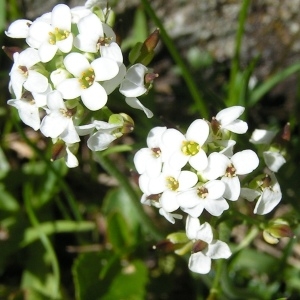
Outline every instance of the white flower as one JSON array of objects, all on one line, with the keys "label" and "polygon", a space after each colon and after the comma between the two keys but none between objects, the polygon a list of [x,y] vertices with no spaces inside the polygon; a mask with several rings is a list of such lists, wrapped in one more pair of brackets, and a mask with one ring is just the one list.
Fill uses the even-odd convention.
[{"label": "white flower", "polygon": [[232,255],[230,249],[226,243],[219,240],[213,239],[213,234],[212,229],[209,223],[205,222],[204,224],[200,225],[199,219],[190,217],[188,216],[186,224],[186,233],[188,238],[194,241],[192,252],[190,257],[188,266],[191,271],[202,274],[206,274],[210,272],[211,268],[211,260],[213,259],[228,258]]},{"label": "white flower", "polygon": [[241,106],[231,106],[233,107],[226,108],[222,110],[218,113],[214,119],[218,121],[220,130],[227,130],[236,133],[241,134],[245,133],[248,129],[248,127],[247,123],[237,118],[244,112],[245,108]]},{"label": "white flower", "polygon": [[64,60],[64,64],[66,68],[76,78],[70,78],[63,81],[57,85],[57,89],[62,93],[64,99],[73,99],[80,96],[85,106],[89,109],[94,111],[102,108],[107,103],[107,95],[105,90],[98,81],[103,81],[108,80],[116,76],[119,70],[118,64],[114,61],[108,58],[101,57],[90,63],[85,56],[79,53],[69,53]]},{"label": "white flower", "polygon": [[261,182],[259,186],[260,190],[257,190],[246,188],[242,190],[241,196],[249,201],[254,201],[258,197],[259,197],[255,206],[254,211],[255,214],[264,215],[272,211],[278,204],[281,201],[282,197],[280,186],[273,172],[271,174],[264,177]]},{"label": "white flower", "polygon": [[49,93],[47,97],[47,104],[48,108],[47,111],[47,115],[43,118],[40,129],[43,134],[47,137],[56,138],[60,137],[64,142],[68,144],[72,144],[81,141],[75,129],[72,119],[73,115],[72,111],[68,110],[59,91],[54,91]]},{"label": "white flower", "polygon": [[270,151],[264,151],[263,153],[263,157],[266,164],[269,169],[274,172],[278,172],[278,171],[282,165],[286,163],[286,161],[282,154],[278,152]]},{"label": "white flower", "polygon": [[29,45],[30,46],[39,50],[39,55],[42,62],[47,62],[51,60],[55,55],[58,49],[64,53],[67,53],[71,51],[73,43],[73,36],[71,32],[71,13],[70,9],[67,5],[61,4],[57,4],[53,9],[51,15],[51,24],[44,18],[36,19],[32,24],[29,29],[29,35],[26,40]]},{"label": "white flower", "polygon": [[179,207],[176,196],[177,196],[178,192],[186,190],[197,184],[198,178],[196,174],[190,171],[180,171],[174,170],[165,165],[162,172],[156,177],[149,178],[146,174],[142,174],[139,179],[139,184],[141,189],[144,193],[148,195],[157,194],[161,194],[160,197],[159,202],[162,208],[167,212],[172,212],[178,209]]},{"label": "white flower", "polygon": [[271,130],[255,129],[252,134],[250,140],[251,143],[256,144],[270,144],[275,136],[276,134],[277,133]]},{"label": "white flower", "polygon": [[175,129],[169,129],[163,134],[162,139],[163,143],[167,149],[166,150],[170,156],[167,162],[172,168],[176,169],[180,169],[185,166],[188,161],[192,167],[198,171],[203,170],[207,167],[207,157],[205,151],[203,150],[203,146],[207,139],[209,134],[209,127],[206,121],[199,119],[193,122],[189,127],[187,131],[185,137],[182,133]]},{"label": "white flower", "polygon": [[147,88],[145,86],[145,76],[148,71],[148,68],[143,65],[139,63],[130,67],[127,72],[124,79],[121,84],[119,89],[120,93],[127,97],[138,97],[146,93],[147,92]]},{"label": "white flower", "polygon": [[10,24],[7,31],[5,31],[5,33],[8,37],[13,38],[27,38],[27,37],[29,33],[29,27],[31,26],[32,22],[32,21],[25,19],[19,19]]},{"label": "white flower", "polygon": [[201,173],[205,178],[209,180],[217,179],[218,177],[222,177],[221,179],[226,185],[224,196],[225,198],[233,201],[237,200],[240,194],[240,183],[238,175],[244,175],[249,173],[256,169],[259,163],[259,160],[255,152],[251,150],[245,150],[240,152],[235,153],[231,158],[231,159],[223,154],[215,152],[211,153],[208,158],[208,167]]},{"label": "white flower", "polygon": [[76,157],[73,153],[70,148],[73,148],[71,147],[75,144],[66,144],[66,150],[65,161],[68,168],[74,168],[78,166],[78,161]]},{"label": "white flower", "polygon": [[134,163],[138,173],[141,174],[146,173],[150,177],[155,177],[159,175],[162,169],[163,159],[163,151],[161,141],[161,135],[168,129],[165,127],[156,127],[151,129],[146,139],[148,148],[143,148],[137,151],[134,157]]},{"label": "white flower", "polygon": [[78,25],[77,23],[79,33],[74,40],[74,46],[81,50],[81,51],[95,53],[100,50],[101,56],[104,57],[110,58],[117,62],[120,66],[123,61],[123,57],[122,52],[118,44],[115,42],[116,38],[115,34],[111,28],[106,24],[101,22],[99,18],[94,14],[90,14],[85,17],[79,20]]},{"label": "white flower", "polygon": [[122,127],[122,125],[116,124],[112,124],[102,121],[94,121],[93,124],[94,124],[96,129],[97,129],[97,132],[95,133],[88,139],[87,144],[89,148],[93,151],[100,151],[104,150],[108,148],[110,143],[119,137],[113,133],[118,128]]},{"label": "white flower", "polygon": [[15,52],[13,56],[14,62],[10,74],[11,87],[17,99],[21,98],[23,90],[23,86],[27,91],[33,92],[42,93],[47,89],[48,85],[48,79],[43,75],[35,70],[34,66],[40,61],[37,49],[28,48],[21,52],[22,53]]},{"label": "white flower", "polygon": [[216,216],[220,216],[223,212],[225,210],[229,208],[229,205],[223,197],[225,190],[225,185],[222,181],[218,180],[213,180],[208,182],[201,186],[197,186],[189,190],[182,192],[178,194],[177,199],[179,205],[182,210],[187,213],[191,216],[196,218],[200,216],[204,209],[212,215]]},{"label": "white flower", "polygon": [[35,130],[38,130],[40,127],[40,119],[39,108],[44,107],[47,103],[46,99],[47,95],[51,90],[51,86],[49,85],[48,89],[43,93],[25,93],[21,99],[14,99],[8,100],[8,104],[17,108],[20,118],[25,124],[29,126]]},{"label": "white flower", "polygon": [[269,169],[273,172],[277,172],[280,168],[282,165],[286,163],[286,161],[284,157],[280,152],[280,150],[275,147],[270,147],[270,145],[275,137],[276,133],[275,131],[267,130],[256,129],[252,134],[250,141],[254,144],[262,144],[267,145],[268,149],[270,150],[266,151],[263,152],[263,156],[265,163]]}]

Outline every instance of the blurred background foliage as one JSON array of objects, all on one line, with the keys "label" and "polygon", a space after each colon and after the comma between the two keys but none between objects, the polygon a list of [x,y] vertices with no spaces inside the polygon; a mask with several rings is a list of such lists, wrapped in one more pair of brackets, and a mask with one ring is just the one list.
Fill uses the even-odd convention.
[{"label": "blurred background foliage", "polygon": [[[0,126],[1,130],[0,167],[0,299],[51,299],[104,300],[175,299],[206,299],[212,286],[218,293],[218,299],[300,299],[300,259],[299,226],[300,210],[299,159],[300,147],[299,136],[300,4],[300,0],[282,1],[219,0],[180,1],[144,0],[120,1],[114,0],[109,3],[117,13],[115,30],[123,49],[126,62],[130,48],[142,41],[156,28],[160,29],[161,39],[150,67],[159,74],[150,93],[140,99],[154,112],[155,118],[147,119],[141,111],[131,111],[117,92],[110,96],[109,108],[115,112],[127,112],[135,121],[135,132],[117,141],[113,148],[101,153],[91,153],[83,142],[78,153],[79,167],[69,170],[61,159],[50,163],[52,142],[22,124],[15,109],[5,104],[10,97],[8,90],[9,73],[12,63],[2,50],[0,54]],[[174,226],[170,224],[150,208],[140,205],[137,178],[132,161],[135,151],[144,146],[147,133],[152,127],[165,125],[185,128],[196,118],[210,118],[223,108],[232,105],[242,105],[246,107],[244,118],[249,123],[249,135],[255,128],[279,130],[290,121],[292,137],[288,147],[288,161],[279,172],[278,177],[284,197],[280,206],[271,214],[257,220],[263,223],[275,216],[284,216],[290,223],[296,237],[292,239],[282,239],[277,245],[269,245],[262,239],[260,229],[242,214],[227,213],[220,223],[223,235],[228,237],[231,248],[238,249],[228,261],[217,261],[211,273],[205,276],[192,274],[187,267],[187,257],[178,257],[162,245],[166,234],[184,229],[184,223],[178,220]],[[24,46],[21,41],[8,39],[3,32],[11,22],[19,18],[34,19],[62,1],[0,0],[0,33],[1,46]],[[240,145],[249,147],[249,136],[238,139]],[[71,6],[84,5],[83,1],[64,1]],[[240,211],[247,210],[247,204],[241,204]]]}]

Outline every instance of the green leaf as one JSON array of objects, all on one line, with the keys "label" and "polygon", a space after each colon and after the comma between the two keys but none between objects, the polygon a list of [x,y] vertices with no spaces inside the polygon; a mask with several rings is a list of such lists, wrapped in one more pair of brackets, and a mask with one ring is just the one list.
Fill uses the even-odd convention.
[{"label": "green leaf", "polygon": [[[107,251],[103,251],[98,253],[85,253],[80,255],[76,260],[73,266],[72,271],[74,281],[75,289],[76,300],[98,300],[102,299],[102,295],[106,293],[113,279],[117,274],[120,267],[120,263],[118,257],[111,252]],[[99,275],[102,271],[103,276],[100,279]]]},{"label": "green leaf", "polygon": [[127,223],[121,213],[117,212],[115,212],[108,217],[107,235],[110,242],[115,250],[123,252],[127,250],[125,249],[130,246],[133,242],[132,235],[131,231]]},{"label": "green leaf", "polygon": [[114,279],[109,287],[109,291],[101,297],[101,300],[112,300],[119,299],[134,300],[138,300],[145,299],[146,293],[146,289],[145,288],[148,281],[148,272],[146,267],[144,263],[140,260],[135,260],[124,267]]},{"label": "green leaf", "polygon": [[6,177],[5,176],[10,169],[10,165],[9,164],[1,147],[0,148],[0,178]]},{"label": "green leaf", "polygon": [[0,211],[15,212],[18,210],[19,210],[19,205],[17,200],[8,192],[7,192],[5,187],[4,184],[0,183]]}]

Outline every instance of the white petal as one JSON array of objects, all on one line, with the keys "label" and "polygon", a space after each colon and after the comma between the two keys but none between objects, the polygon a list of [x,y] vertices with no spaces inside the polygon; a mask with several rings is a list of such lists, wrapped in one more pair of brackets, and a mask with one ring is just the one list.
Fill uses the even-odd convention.
[{"label": "white petal", "polygon": [[149,70],[145,66],[139,63],[130,67],[127,72],[126,79],[138,86],[143,86],[144,84],[144,77],[146,73]]},{"label": "white petal", "polygon": [[150,148],[161,148],[161,146],[162,140],[161,142],[162,134],[168,129],[165,127],[155,127],[151,129],[148,134],[147,137],[146,142],[147,140],[147,146]]},{"label": "white petal", "polygon": [[67,70],[76,77],[80,78],[82,75],[82,73],[91,67],[89,62],[85,56],[79,53],[76,53],[74,52],[67,55],[64,60],[64,64]]},{"label": "white petal", "polygon": [[111,59],[115,61],[120,65],[123,63],[123,55],[121,49],[117,43],[113,42],[106,46],[100,46],[100,52],[102,57],[106,57]]},{"label": "white petal", "polygon": [[248,124],[245,122],[241,120],[234,120],[229,124],[225,126],[222,125],[222,128],[226,129],[234,133],[241,134],[243,134],[247,132],[248,128]]},{"label": "white petal", "polygon": [[51,25],[43,21],[35,20],[29,28],[29,37],[33,38],[34,40],[40,44],[43,42],[48,40],[49,38],[49,32],[52,32],[53,28]]},{"label": "white petal", "polygon": [[270,144],[274,137],[275,137],[276,133],[276,132],[269,130],[255,129],[250,139],[250,142],[254,144]]},{"label": "white petal", "polygon": [[107,95],[104,89],[99,83],[95,82],[94,83],[91,87],[87,88],[89,89],[84,89],[82,92],[81,97],[84,104],[87,108],[93,111],[99,110],[100,109],[106,104],[107,100]]},{"label": "white petal", "polygon": [[64,53],[69,53],[71,50],[73,46],[73,36],[74,35],[70,34],[69,35],[66,39],[59,41],[56,42],[56,44],[59,50],[63,52]]},{"label": "white petal", "polygon": [[101,21],[100,20],[94,13],[90,14],[85,17],[81,18],[77,25],[80,33],[85,35],[88,37],[92,37],[93,39],[95,35],[99,40],[99,37],[104,37],[104,35]]},{"label": "white petal", "polygon": [[208,191],[208,196],[206,196],[210,199],[218,199],[223,196],[223,195],[225,191],[225,183],[220,180],[213,180],[204,184],[204,186]]},{"label": "white petal", "polygon": [[31,92],[42,93],[46,91],[48,87],[48,80],[45,76],[40,73],[33,70],[29,70],[28,73],[28,77],[24,84],[24,88],[29,91]]},{"label": "white petal", "polygon": [[17,99],[20,99],[22,95],[23,88],[23,84],[27,78],[23,74],[16,70],[12,70],[10,74],[11,75],[11,79],[10,81],[11,87]]},{"label": "white petal", "polygon": [[207,251],[206,255],[212,258],[212,259],[229,258],[231,255],[232,254],[230,249],[228,245],[224,242],[218,240],[214,240],[208,247],[208,251]]},{"label": "white petal", "polygon": [[120,93],[127,97],[138,97],[146,93],[147,91],[147,90],[144,85],[137,85],[126,79],[124,79],[121,84],[119,89]]},{"label": "white petal", "polygon": [[93,37],[89,36],[84,35],[86,34],[81,33],[74,38],[74,46],[82,51],[87,52],[95,53],[97,52],[97,48],[98,36]]},{"label": "white petal", "polygon": [[167,190],[163,192],[160,198],[160,203],[163,209],[167,212],[172,212],[178,209],[179,207],[179,205],[176,199],[176,192],[169,190]]},{"label": "white petal", "polygon": [[66,161],[66,165],[70,168],[73,168],[78,166],[78,161],[75,155],[70,151],[68,147],[66,147],[66,159],[65,157]]},{"label": "white petal", "polygon": [[71,30],[71,13],[70,9],[67,5],[63,4],[58,4],[53,8],[51,16],[52,22],[51,22],[53,27],[69,31]]},{"label": "white petal", "polygon": [[184,167],[187,163],[190,157],[184,154],[180,151],[177,151],[170,155],[170,156],[168,160],[166,161],[165,162],[170,165],[171,168],[179,170]]},{"label": "white petal", "polygon": [[276,172],[279,170],[282,165],[286,163],[286,162],[285,158],[278,152],[266,151],[263,153],[264,160],[267,166],[271,171]]},{"label": "white petal", "polygon": [[123,79],[126,73],[126,68],[124,64],[121,64],[119,67],[119,71],[117,75],[113,78],[109,80],[102,82],[102,85],[108,95],[111,93],[119,86]]},{"label": "white petal", "polygon": [[56,89],[61,92],[63,98],[66,99],[72,99],[76,98],[80,96],[83,90],[77,78],[72,78],[64,80],[57,85]]},{"label": "white petal", "polygon": [[216,179],[224,175],[228,166],[230,165],[230,161],[228,157],[223,154],[215,152],[212,152],[208,157],[208,164],[206,169],[202,171],[203,176],[207,179],[210,180]]},{"label": "white petal", "polygon": [[227,202],[224,198],[221,197],[217,199],[206,199],[205,204],[205,208],[211,215],[216,216],[220,216],[223,212],[229,208],[229,206]]},{"label": "white petal", "polygon": [[196,238],[197,231],[199,230],[200,226],[200,222],[198,218],[193,218],[189,216],[187,216],[186,223],[186,234],[189,239],[192,240]]},{"label": "white petal", "polygon": [[282,196],[281,192],[275,192],[268,188],[265,188],[263,192],[256,205],[254,209],[254,213],[256,214],[263,215],[268,213],[272,211],[278,204],[281,200]]},{"label": "white petal", "polygon": [[216,116],[217,121],[220,123],[221,123],[222,127],[227,125],[234,121],[235,120],[244,112],[245,108],[241,106],[235,106],[227,108],[226,108],[220,111]]},{"label": "white petal", "polygon": [[92,68],[94,69],[95,75],[95,80],[98,81],[103,81],[111,79],[115,77],[119,72],[119,68],[118,63],[109,58],[101,57],[99,58],[94,60],[91,64]]},{"label": "white petal", "polygon": [[205,169],[208,165],[208,159],[205,152],[201,149],[200,150],[196,155],[192,156],[189,158],[189,162],[192,167],[198,171],[201,171]]},{"label": "white petal", "polygon": [[198,202],[199,204],[191,208],[181,207],[182,211],[183,211],[189,215],[190,216],[194,218],[196,218],[200,217],[204,209],[204,202]]},{"label": "white petal", "polygon": [[97,132],[94,134],[88,139],[87,144],[89,148],[93,151],[101,151],[106,149],[109,147],[110,143],[116,139],[116,137],[110,134],[101,132]]},{"label": "white petal", "polygon": [[194,188],[183,192],[179,192],[177,196],[177,200],[181,208],[192,208],[198,205],[202,201],[203,203],[203,199],[198,196],[197,192],[197,188]]},{"label": "white petal", "polygon": [[57,138],[65,129],[68,124],[68,119],[64,117],[59,113],[53,113],[44,117],[41,124],[40,129],[44,136],[53,138]]},{"label": "white petal", "polygon": [[153,113],[142,104],[137,98],[131,97],[126,97],[125,100],[126,103],[133,108],[143,110],[146,115],[148,118],[152,118],[153,117]]},{"label": "white petal", "polygon": [[193,253],[190,257],[188,265],[189,269],[194,272],[202,274],[206,274],[210,272],[211,268],[211,258],[210,258],[206,256],[201,252],[196,252],[198,253]]},{"label": "white petal", "polygon": [[205,222],[204,224],[200,225],[200,227],[197,233],[196,239],[201,240],[209,244],[212,242],[213,238],[213,233],[211,225],[209,223]]},{"label": "white petal", "polygon": [[57,45],[55,44],[53,45],[48,43],[50,42],[46,41],[42,43],[38,50],[40,58],[43,63],[50,62],[48,61],[52,60],[56,53],[58,49]]},{"label": "white petal", "polygon": [[186,133],[186,139],[189,141],[194,141],[198,143],[201,147],[204,144],[208,137],[209,133],[209,126],[206,121],[205,121],[201,119],[196,119],[198,120],[193,121],[189,127]]},{"label": "white petal", "polygon": [[39,111],[37,107],[29,102],[25,100],[26,101],[20,100],[15,100],[11,99],[13,100],[8,100],[8,104],[17,108],[20,118],[25,124],[29,126],[35,130],[38,130],[40,127],[40,122]]},{"label": "white petal", "polygon": [[61,109],[65,110],[66,108],[60,92],[56,90],[53,90],[55,91],[49,93],[47,96],[47,104],[48,108],[52,111],[58,111]]},{"label": "white petal", "polygon": [[[30,68],[40,61],[40,56],[39,58],[38,50],[31,48],[27,48],[19,54],[17,63],[18,63],[19,66],[25,66],[28,68]],[[14,62],[15,60],[15,54],[14,56]]]},{"label": "white petal", "polygon": [[182,216],[178,214],[174,214],[167,212],[162,208],[159,209],[159,214],[165,217],[167,221],[168,220],[170,223],[174,224],[175,222],[175,218],[178,219],[182,219]]},{"label": "white petal", "polygon": [[25,38],[28,36],[29,32],[29,28],[32,23],[32,21],[24,19],[19,19],[10,24],[7,31],[5,31],[5,33],[8,37],[15,38]]},{"label": "white petal", "polygon": [[236,174],[242,175],[247,174],[251,172],[258,167],[259,163],[259,160],[257,155],[254,151],[250,150],[244,150],[239,152],[238,152],[232,156],[231,160],[236,170]]},{"label": "white petal", "polygon": [[145,173],[150,177],[155,177],[159,175],[161,171],[162,167],[162,164],[161,157],[155,157],[152,150],[148,148],[142,148],[135,154],[134,159],[134,163],[137,170],[139,174],[141,174]]},{"label": "white petal", "polygon": [[245,199],[251,202],[253,202],[257,197],[261,195],[261,193],[259,191],[248,188],[241,188],[241,191],[240,196]]},{"label": "white petal", "polygon": [[61,134],[60,136],[63,141],[68,144],[72,144],[76,143],[80,141],[80,139],[76,130],[75,129],[72,119],[69,119],[68,122],[68,124],[66,128]]},{"label": "white petal", "polygon": [[238,198],[240,194],[240,182],[238,177],[237,176],[230,178],[224,176],[221,180],[225,183],[225,187],[226,187],[224,194],[224,197],[229,200],[234,201],[236,201]]},{"label": "white petal", "polygon": [[192,187],[198,182],[198,178],[196,174],[194,172],[183,170],[185,171],[180,172],[180,174],[178,178],[177,179],[179,183],[179,186],[178,191],[183,191],[188,189]]},{"label": "white petal", "polygon": [[95,125],[93,124],[86,124],[88,125],[77,126],[75,127],[77,132],[80,136],[82,136],[86,135],[91,134],[95,127]]}]

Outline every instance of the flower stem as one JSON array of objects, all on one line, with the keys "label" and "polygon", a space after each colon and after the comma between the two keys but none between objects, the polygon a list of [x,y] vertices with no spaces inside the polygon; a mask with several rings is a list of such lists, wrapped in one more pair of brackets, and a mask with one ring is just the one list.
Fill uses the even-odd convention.
[{"label": "flower stem", "polygon": [[96,152],[96,157],[98,161],[105,171],[109,173],[109,174],[117,179],[120,185],[125,191],[131,201],[131,203],[135,210],[141,223],[146,230],[157,240],[159,240],[163,238],[162,232],[161,232],[155,227],[153,222],[145,212],[142,205],[141,205],[139,197],[126,176],[117,168],[115,164],[112,163],[108,156],[104,155],[100,152]]},{"label": "flower stem", "polygon": [[52,299],[58,299],[59,294],[60,282],[60,273],[59,264],[53,247],[49,239],[45,233],[41,230],[40,223],[36,216],[34,212],[34,210],[31,204],[32,194],[32,189],[30,185],[29,184],[25,184],[24,189],[24,198],[26,211],[29,218],[30,222],[32,225],[36,230],[39,236],[39,238],[41,242],[45,248],[49,256],[51,265],[52,267],[54,278],[54,283],[52,291]]}]

